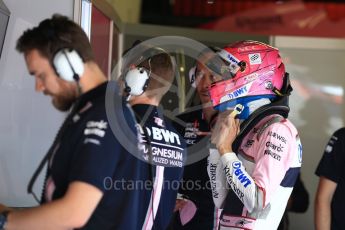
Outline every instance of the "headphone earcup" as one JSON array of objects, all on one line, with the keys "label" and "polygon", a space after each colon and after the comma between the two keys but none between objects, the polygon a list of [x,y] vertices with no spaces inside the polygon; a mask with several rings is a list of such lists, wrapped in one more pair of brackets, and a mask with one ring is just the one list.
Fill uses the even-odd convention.
[{"label": "headphone earcup", "polygon": [[82,76],[84,72],[84,63],[82,59],[76,50],[70,49],[65,49],[67,48],[59,50],[54,56],[53,59],[53,65],[58,76],[60,76],[63,80],[70,81],[75,81],[79,80],[80,76]]},{"label": "headphone earcup", "polygon": [[149,75],[146,69],[142,67],[136,67],[136,68],[129,70],[126,74],[124,78],[126,86],[125,91],[126,91],[130,94],[136,96],[143,94],[148,84],[149,76]]},{"label": "headphone earcup", "polygon": [[189,71],[189,78],[191,86],[191,87],[196,88],[196,81],[195,83],[196,78],[195,73],[196,75],[196,66],[193,66]]}]

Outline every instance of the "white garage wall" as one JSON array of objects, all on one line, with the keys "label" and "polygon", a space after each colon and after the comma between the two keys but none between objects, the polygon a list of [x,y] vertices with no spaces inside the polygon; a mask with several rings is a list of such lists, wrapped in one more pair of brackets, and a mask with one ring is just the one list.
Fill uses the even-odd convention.
[{"label": "white garage wall", "polygon": [[273,45],[279,48],[284,59],[287,71],[291,74],[291,79],[294,90],[290,98],[290,102],[291,112],[289,117],[297,127],[300,133],[303,148],[302,179],[310,196],[310,203],[308,211],[302,214],[294,213],[290,213],[290,229],[303,229],[308,230],[314,229],[313,219],[315,193],[316,193],[319,178],[314,173],[317,166],[322,156],[325,146],[333,132],[344,125],[344,113],[345,109],[344,104],[345,94],[344,96],[345,80],[344,76],[345,70],[345,39],[306,38],[302,37],[276,37],[273,41]]},{"label": "white garage wall", "polygon": [[[42,20],[49,17],[56,12],[72,18],[73,14],[73,0],[3,0],[11,12],[3,51],[0,60],[0,106],[1,110],[0,115],[0,202],[10,206],[28,206],[36,204],[33,198],[27,194],[26,190],[27,184],[37,166],[51,144],[58,129],[65,115],[56,111],[51,104],[50,98],[38,93],[34,92],[34,80],[27,72],[23,56],[18,53],[15,49],[16,41],[23,31],[30,27],[35,26]],[[42,175],[35,188],[39,195],[42,181]]]}]

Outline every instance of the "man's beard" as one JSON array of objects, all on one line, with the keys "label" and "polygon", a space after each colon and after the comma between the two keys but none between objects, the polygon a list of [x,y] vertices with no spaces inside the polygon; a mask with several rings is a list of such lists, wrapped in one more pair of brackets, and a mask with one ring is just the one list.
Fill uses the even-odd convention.
[{"label": "man's beard", "polygon": [[76,100],[77,96],[75,95],[66,95],[62,96],[56,96],[52,99],[52,103],[57,110],[64,112],[68,111]]}]

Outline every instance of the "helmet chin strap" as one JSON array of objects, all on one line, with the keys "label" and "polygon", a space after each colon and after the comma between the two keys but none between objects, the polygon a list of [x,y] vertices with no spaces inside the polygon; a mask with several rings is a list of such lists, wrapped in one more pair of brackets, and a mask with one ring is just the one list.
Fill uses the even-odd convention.
[{"label": "helmet chin strap", "polygon": [[234,118],[242,113],[244,109],[244,106],[241,104],[237,104],[234,108],[230,115],[230,116]]},{"label": "helmet chin strap", "polygon": [[241,120],[245,120],[255,111],[259,108],[263,106],[271,103],[271,100],[268,98],[263,98],[251,101],[250,101],[246,103],[240,103],[236,104],[233,110],[230,115],[231,116],[235,118],[237,118]]}]

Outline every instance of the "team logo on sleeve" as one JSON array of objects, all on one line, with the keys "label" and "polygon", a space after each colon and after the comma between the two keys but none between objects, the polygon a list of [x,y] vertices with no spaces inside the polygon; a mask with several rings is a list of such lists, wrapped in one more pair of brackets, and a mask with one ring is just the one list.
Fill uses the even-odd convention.
[{"label": "team logo on sleeve", "polygon": [[332,152],[333,148],[331,145],[327,145],[325,149],[325,152],[329,153]]},{"label": "team logo on sleeve", "polygon": [[102,120],[100,121],[91,121],[87,122],[86,127],[84,131],[84,135],[95,135],[100,137],[104,137],[105,133],[106,128],[107,130],[108,124],[108,123]]},{"label": "team logo on sleeve", "polygon": [[333,151],[333,147],[334,143],[339,139],[335,136],[332,136],[329,141],[327,147],[326,145],[325,152],[327,153],[331,153]]},{"label": "team logo on sleeve", "polygon": [[237,161],[236,161],[232,163],[232,167],[234,168],[234,173],[235,175],[238,179],[244,186],[245,188],[252,183],[251,182],[250,180],[242,170],[241,167],[242,166],[241,162]]},{"label": "team logo on sleeve", "polygon": [[217,168],[217,164],[211,163],[210,163],[208,159],[208,164],[210,168],[210,181],[212,189],[212,193],[213,197],[218,199],[219,198],[219,194],[217,190],[217,180],[216,176],[217,178],[216,172]]}]

